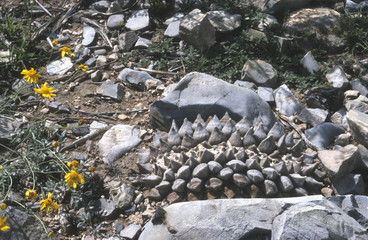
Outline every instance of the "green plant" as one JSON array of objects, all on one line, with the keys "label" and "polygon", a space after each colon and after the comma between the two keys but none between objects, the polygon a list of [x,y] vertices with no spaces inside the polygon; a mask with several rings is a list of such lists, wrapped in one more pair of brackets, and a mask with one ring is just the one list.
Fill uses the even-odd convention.
[{"label": "green plant", "polygon": [[341,27],[343,30],[342,38],[346,46],[345,51],[348,51],[355,55],[360,55],[364,54],[368,52],[368,15],[361,13],[352,13],[346,12],[341,18]]}]

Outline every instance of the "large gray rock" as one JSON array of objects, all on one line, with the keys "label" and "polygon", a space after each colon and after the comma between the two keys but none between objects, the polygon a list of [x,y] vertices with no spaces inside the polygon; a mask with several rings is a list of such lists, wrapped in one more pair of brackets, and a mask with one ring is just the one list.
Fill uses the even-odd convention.
[{"label": "large gray rock", "polygon": [[336,179],[332,182],[332,186],[335,192],[335,194],[341,195],[350,194],[355,194],[360,195],[365,193],[365,184],[363,178],[361,174],[349,174],[337,179]]},{"label": "large gray rock", "polygon": [[362,84],[358,78],[355,79],[351,81],[350,82],[351,88],[354,90],[358,90],[360,94],[364,96],[368,96],[368,90],[366,86]]},{"label": "large gray rock", "polygon": [[129,207],[132,203],[134,199],[135,196],[134,187],[130,185],[123,183],[122,185],[115,187],[111,188],[109,192],[113,202],[114,207],[116,208],[125,209]]},{"label": "large gray rock", "polygon": [[302,110],[302,106],[300,104],[296,99],[290,89],[284,84],[277,88],[274,92],[275,101],[276,103],[276,107],[278,108],[279,112],[287,116],[292,116],[295,112],[298,113]]},{"label": "large gray rock", "polygon": [[124,125],[115,125],[105,133],[101,139],[98,144],[98,148],[103,157],[103,161],[106,163],[111,163],[115,161],[124,154],[134,147],[138,145],[141,141],[140,135],[140,131],[132,126]]},{"label": "large gray rock", "polygon": [[150,19],[149,17],[149,13],[148,9],[145,9],[141,10],[137,10],[132,12],[132,14],[129,19],[128,19],[126,24],[125,27],[133,31],[143,30],[149,27],[149,23]]},{"label": "large gray rock", "polygon": [[368,148],[368,114],[365,114],[355,110],[350,110],[347,114],[347,119],[350,130],[353,137],[361,144]]},{"label": "large gray rock", "polygon": [[125,21],[125,16],[122,14],[117,14],[115,15],[111,15],[108,19],[106,24],[109,29],[118,29],[123,28]]},{"label": "large gray rock", "polygon": [[321,123],[325,122],[326,119],[328,115],[328,111],[326,110],[315,108],[304,108],[300,113],[298,117],[301,122],[312,124],[310,125],[315,126]]},{"label": "large gray rock", "polygon": [[341,66],[335,66],[335,67],[328,71],[326,75],[326,79],[327,79],[329,83],[331,83],[333,87],[338,88],[344,89],[348,86],[349,82],[344,71],[343,70]]},{"label": "large gray rock", "polygon": [[309,52],[300,60],[300,62],[304,68],[306,70],[311,74],[315,73],[314,72],[319,70],[319,66],[317,61],[315,59],[311,51],[307,51]]},{"label": "large gray rock", "polygon": [[358,148],[352,144],[346,146],[340,150],[324,150],[318,151],[318,156],[322,163],[325,167],[329,174],[331,178],[337,179],[349,173],[357,167],[360,163],[360,154]]},{"label": "large gray rock", "polygon": [[310,141],[320,150],[326,149],[327,146],[333,142],[334,142],[336,137],[341,134],[345,132],[344,128],[335,124],[329,122],[325,122],[317,125],[316,126],[305,131],[305,134],[308,140]]},{"label": "large gray rock", "polygon": [[0,217],[2,218],[7,217],[5,224],[11,228],[7,232],[0,231],[0,240],[17,240],[40,239],[48,239],[47,233],[44,230],[43,226],[34,216],[29,214],[25,212],[9,206],[4,211],[0,211]]},{"label": "large gray rock", "polygon": [[155,128],[159,128],[165,130],[169,129],[174,118],[179,127],[186,116],[192,123],[198,114],[201,114],[202,118],[206,120],[210,116],[215,116],[222,117],[227,111],[232,119],[237,122],[244,116],[255,125],[261,119],[266,133],[275,124],[276,120],[268,104],[259,97],[256,93],[251,90],[233,85],[219,79],[206,74],[193,72],[188,74],[182,79],[179,82],[172,92],[162,99],[154,103],[150,107],[150,124]]},{"label": "large gray rock", "polygon": [[185,16],[180,25],[180,37],[185,41],[193,45],[201,51],[205,51],[209,49],[215,42],[215,29],[210,22],[206,14],[202,14],[199,9],[194,9],[189,13]]},{"label": "large gray rock", "polygon": [[170,37],[177,38],[179,37],[179,33],[180,25],[181,21],[179,20],[180,21],[175,21],[170,23],[166,29],[164,33],[164,35]]},{"label": "large gray rock", "polygon": [[277,84],[277,71],[268,63],[261,60],[247,60],[242,70],[242,73],[241,80],[250,81],[254,82],[257,86],[270,87],[275,87]]},{"label": "large gray rock", "polygon": [[119,46],[120,49],[125,52],[129,51],[133,48],[136,43],[138,39],[138,35],[135,32],[131,31],[132,32],[128,32],[120,34],[118,38]]},{"label": "large gray rock", "polygon": [[224,11],[208,11],[207,14],[209,20],[212,25],[215,29],[216,31],[221,32],[228,32],[233,30],[241,26],[241,16],[240,14],[236,14],[232,15]]},{"label": "large gray rock", "polygon": [[[165,224],[154,224],[150,221],[146,225],[138,240],[207,239],[225,240],[232,239],[247,239],[256,235],[258,239],[338,239],[363,239],[367,236],[366,229],[364,224],[368,216],[363,214],[352,217],[343,211],[342,207],[348,211],[355,210],[363,213],[368,206],[368,198],[364,196],[346,196],[326,198],[318,195],[313,196],[294,198],[264,199],[224,199],[176,203],[165,208]],[[358,202],[360,204],[341,204],[346,198],[352,198],[351,203]]]},{"label": "large gray rock", "polygon": [[284,24],[284,30],[292,36],[299,36],[308,32],[314,31],[312,32],[316,33],[307,38],[299,38],[297,41],[298,44],[305,49],[309,50],[320,47],[321,44],[327,49],[332,51],[343,46],[343,43],[340,37],[341,35],[340,14],[334,10],[327,8],[315,8],[313,9],[303,9],[292,14],[288,20]]}]

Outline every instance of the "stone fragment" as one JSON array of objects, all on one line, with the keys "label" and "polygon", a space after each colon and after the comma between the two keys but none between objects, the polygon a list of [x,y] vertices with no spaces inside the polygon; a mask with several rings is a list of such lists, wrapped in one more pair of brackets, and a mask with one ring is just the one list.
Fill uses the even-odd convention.
[{"label": "stone fragment", "polygon": [[67,73],[73,66],[73,63],[71,62],[71,58],[67,57],[64,57],[59,60],[54,61],[49,64],[46,66],[47,72],[50,75],[63,75]]},{"label": "stone fragment", "polygon": [[233,31],[235,29],[241,26],[241,15],[239,14],[230,15],[230,14],[224,11],[210,11],[206,14],[208,18],[208,19],[217,32],[221,32],[221,33]]},{"label": "stone fragment", "polygon": [[276,122],[272,128],[270,130],[267,135],[268,136],[266,137],[273,136],[274,140],[277,141],[284,135],[284,129],[282,125],[278,122]]},{"label": "stone fragment", "polygon": [[195,146],[197,144],[196,140],[195,140],[186,133],[185,133],[184,137],[183,137],[181,145],[187,148],[191,148]]},{"label": "stone fragment", "polygon": [[109,29],[119,29],[123,28],[123,27],[125,23],[125,16],[122,14],[114,14],[116,15],[111,15],[108,19],[106,24]]},{"label": "stone fragment", "polygon": [[307,189],[308,190],[315,193],[320,193],[320,191],[325,185],[321,182],[318,181],[311,177],[309,177],[307,176],[305,180],[305,186]]},{"label": "stone fragment", "polygon": [[318,151],[318,157],[327,170],[330,177],[334,179],[337,179],[349,173],[356,168],[357,164],[359,164],[360,153],[356,146],[350,144],[346,146],[341,150],[324,150]]},{"label": "stone fragment", "polygon": [[134,48],[137,49],[143,49],[148,48],[151,44],[152,46],[152,41],[148,39],[140,37],[138,37],[138,39],[135,44]]},{"label": "stone fragment", "polygon": [[163,175],[163,179],[164,181],[168,181],[171,182],[175,180],[175,175],[174,171],[170,168],[166,170],[165,171]]},{"label": "stone fragment", "polygon": [[336,136],[340,134],[345,132],[344,128],[341,127],[332,123],[327,122],[316,125],[315,127],[305,130],[305,134],[308,140],[310,141],[317,147],[321,150],[324,149],[329,145],[334,142]]},{"label": "stone fragment", "polygon": [[257,142],[258,143],[262,142],[265,138],[266,140],[267,135],[265,130],[264,127],[263,123],[261,123],[257,125],[254,130],[253,136],[254,138]]},{"label": "stone fragment", "polygon": [[[156,81],[159,84],[163,83],[161,81],[157,79],[152,77],[151,75],[146,72],[133,70],[129,68],[125,68],[119,73],[118,78],[120,80],[127,84],[130,87],[134,89],[141,90],[141,91],[145,89],[145,84],[148,79]],[[170,120],[170,126],[171,124],[172,120],[171,122]]]},{"label": "stone fragment", "polygon": [[180,196],[177,192],[173,192],[171,193],[166,197],[168,198],[166,198],[170,205],[171,204],[176,203],[181,201],[182,198],[181,195]]},{"label": "stone fragment", "polygon": [[133,186],[124,183],[120,185],[121,186],[111,188],[109,192],[109,193],[111,197],[115,208],[125,209],[129,207],[130,207],[134,200],[135,195],[134,188]]},{"label": "stone fragment", "polygon": [[328,71],[326,75],[326,79],[327,79],[329,83],[331,83],[333,87],[337,88],[346,89],[349,83],[349,81],[346,76],[341,66],[335,66],[335,67]]},{"label": "stone fragment", "polygon": [[304,69],[311,74],[315,74],[313,73],[319,70],[319,66],[317,61],[315,59],[311,51],[308,51],[306,55],[300,60],[300,62]]},{"label": "stone fragment", "polygon": [[132,32],[121,33],[118,38],[119,46],[119,47],[123,52],[127,52],[131,50],[134,46],[138,39],[138,35],[135,32],[131,31]]},{"label": "stone fragment", "polygon": [[355,79],[351,81],[350,82],[351,87],[354,91],[355,90],[359,91],[360,94],[364,96],[368,96],[368,91],[367,87],[362,84],[358,78]]},{"label": "stone fragment", "polygon": [[202,14],[199,9],[194,9],[185,16],[182,21],[180,25],[180,37],[185,41],[193,45],[201,51],[205,51],[209,49],[213,45],[215,44],[215,29],[210,22],[206,14]]},{"label": "stone fragment", "polygon": [[362,174],[348,174],[332,181],[332,186],[336,194],[341,195],[351,194],[362,195],[365,193],[365,185]]},{"label": "stone fragment", "polygon": [[138,235],[141,229],[141,226],[138,224],[131,224],[126,228],[124,229],[120,232],[120,236],[124,238],[124,239],[131,240],[135,239]]},{"label": "stone fragment", "polygon": [[102,72],[99,70],[96,71],[91,74],[91,78],[92,82],[101,82],[102,78]]},{"label": "stone fragment", "polygon": [[289,88],[284,84],[277,88],[274,92],[275,101],[276,103],[276,107],[278,108],[279,112],[287,116],[292,116],[295,112],[297,113],[301,112],[302,108],[300,104],[295,98],[293,94]]},{"label": "stone fragment", "polygon": [[124,125],[115,125],[103,135],[101,139],[98,144],[98,149],[100,153],[103,157],[103,161],[106,163],[112,163],[124,154],[134,147],[136,147],[141,141],[140,136],[140,131],[132,126]]},{"label": "stone fragment", "polygon": [[137,10],[133,11],[126,24],[125,27],[132,31],[134,31],[143,30],[148,28],[150,23],[149,13],[148,9],[145,9],[141,10]]},{"label": "stone fragment", "polygon": [[269,87],[271,88],[276,87],[277,83],[277,71],[270,64],[265,62],[261,60],[247,60],[247,61],[243,67],[242,72],[241,80],[250,81],[254,82],[257,86]]},{"label": "stone fragment", "polygon": [[258,91],[257,92],[258,94],[263,100],[272,105],[273,103],[274,105],[274,101],[273,90],[272,88],[264,87],[258,87]]},{"label": "stone fragment", "polygon": [[368,148],[368,114],[362,113],[358,111],[354,110],[350,110],[346,115],[350,130],[353,137],[361,144]]},{"label": "stone fragment", "polygon": [[273,167],[280,175],[288,175],[288,171],[287,169],[284,161],[280,161],[280,162],[274,164]]},{"label": "stone fragment", "polygon": [[216,126],[220,131],[222,128],[222,126],[220,121],[216,115],[214,115],[210,121],[208,123],[206,127],[206,129],[209,133],[213,133],[212,132]]},{"label": "stone fragment", "polygon": [[167,27],[164,33],[164,35],[170,37],[175,38],[179,38],[179,32],[181,21],[173,21],[175,22],[171,22]]},{"label": "stone fragment", "polygon": [[251,159],[247,159],[245,162],[246,167],[249,169],[255,169],[261,171],[262,171],[262,169],[257,160],[258,159],[249,158]]},{"label": "stone fragment", "polygon": [[182,141],[178,133],[177,134],[177,130],[173,127],[172,126],[168,134],[168,141],[166,142],[172,146],[176,146],[180,145]]},{"label": "stone fragment", "polygon": [[103,82],[97,89],[96,91],[97,93],[107,97],[111,97],[112,98],[120,101],[123,99],[124,95],[124,88],[122,84],[116,83],[113,82],[108,80],[108,81]]},{"label": "stone fragment", "polygon": [[235,126],[235,127],[239,132],[241,136],[244,136],[246,133],[251,127],[251,122],[244,116]]},{"label": "stone fragment", "polygon": [[85,26],[83,29],[83,36],[82,45],[87,46],[91,45],[95,40],[96,36],[96,32],[95,29],[89,26]]},{"label": "stone fragment", "polygon": [[236,131],[235,125],[233,123],[231,119],[229,119],[223,127],[222,130],[223,133],[225,134],[226,138],[229,138],[232,133]]},{"label": "stone fragment", "polygon": [[304,108],[300,113],[298,117],[299,120],[305,123],[308,123],[314,127],[315,126],[321,123],[325,122],[329,112],[326,110],[315,108]]},{"label": "stone fragment", "polygon": [[194,158],[193,157],[189,157],[185,164],[189,166],[192,171],[196,166],[200,164],[199,161],[198,161]]}]

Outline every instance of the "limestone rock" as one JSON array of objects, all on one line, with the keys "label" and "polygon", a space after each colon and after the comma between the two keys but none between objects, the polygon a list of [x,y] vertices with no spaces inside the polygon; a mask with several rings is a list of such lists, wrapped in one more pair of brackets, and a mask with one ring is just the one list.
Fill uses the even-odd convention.
[{"label": "limestone rock", "polygon": [[83,36],[82,45],[87,46],[91,45],[94,41],[96,37],[96,33],[95,29],[89,26],[85,26],[83,29]]},{"label": "limestone rock", "polygon": [[327,49],[332,51],[338,48],[342,47],[343,43],[340,37],[341,30],[340,21],[340,14],[334,10],[327,8],[316,8],[312,9],[303,9],[296,12],[292,14],[289,18],[284,24],[284,30],[292,36],[296,36],[306,32],[307,31],[314,31],[315,35],[308,38],[300,39],[297,41],[299,45],[305,49],[310,50],[317,48],[321,45]]},{"label": "limestone rock", "polygon": [[257,86],[270,87],[275,87],[277,83],[277,71],[269,64],[261,60],[248,60],[245,64],[242,70],[242,73],[241,80],[251,81],[255,83]]},{"label": "limestone rock", "polygon": [[276,119],[267,103],[260,99],[258,95],[251,90],[232,85],[206,74],[193,72],[186,75],[178,84],[175,89],[164,98],[154,103],[150,107],[150,120],[151,126],[164,130],[168,130],[173,118],[180,125],[185,117],[193,122],[199,112],[204,120],[211,116],[223,116],[226,111],[231,112],[231,117],[234,121],[238,121],[245,115],[250,122],[255,123],[261,117],[266,132],[274,125]]},{"label": "limestone rock", "polygon": [[67,72],[73,67],[73,63],[71,62],[71,58],[67,57],[64,57],[59,60],[54,61],[49,64],[46,66],[47,70],[47,73],[50,75],[63,75]]},{"label": "limestone rock", "polygon": [[334,142],[336,136],[337,136],[345,131],[343,128],[335,124],[327,122],[326,122],[316,125],[316,126],[305,131],[305,134],[308,140],[310,141],[320,149],[320,150],[325,149],[330,144]]},{"label": "limestone rock", "polygon": [[368,114],[365,114],[355,110],[352,110],[347,113],[347,119],[351,132],[352,136],[361,144],[368,148]]},{"label": "limestone rock", "polygon": [[130,185],[123,183],[123,184],[117,187],[114,187],[110,189],[110,195],[111,197],[115,208],[118,208],[125,209],[131,205],[134,200],[135,195],[134,191],[134,187]]},{"label": "limestone rock", "polygon": [[296,99],[290,89],[284,84],[278,88],[274,91],[274,95],[276,104],[276,106],[279,110],[279,112],[287,116],[292,116],[295,112],[298,113],[302,110],[302,106],[300,104]]},{"label": "limestone rock", "polygon": [[180,37],[185,41],[192,44],[201,51],[205,51],[211,47],[215,42],[215,29],[210,22],[206,14],[202,14],[199,9],[194,9],[184,17],[180,25]]},{"label": "limestone rock", "polygon": [[149,17],[149,13],[148,9],[142,9],[144,10],[139,10],[133,11],[126,24],[125,27],[133,31],[143,30],[149,27],[149,23],[150,19]]},{"label": "limestone rock", "polygon": [[124,15],[122,14],[117,14],[115,15],[111,15],[108,19],[106,24],[109,29],[118,29],[123,28],[125,21]]},{"label": "limestone rock", "polygon": [[301,122],[312,124],[310,125],[315,126],[321,123],[325,122],[326,119],[328,114],[328,111],[326,110],[315,108],[304,108],[300,113],[298,117]]},{"label": "limestone rock", "polygon": [[115,125],[109,130],[105,133],[99,142],[98,145],[99,152],[103,155],[103,161],[106,163],[112,163],[124,154],[134,147],[138,145],[141,141],[140,136],[139,138],[140,131],[132,126],[124,125]]},{"label": "limestone rock", "polygon": [[328,71],[326,75],[326,79],[327,79],[329,83],[331,83],[333,87],[337,88],[346,89],[347,85],[348,87],[349,82],[341,66],[335,66],[335,67]]},{"label": "limestone rock", "polygon": [[331,178],[337,179],[349,173],[356,168],[357,164],[359,164],[359,160],[360,156],[358,149],[356,146],[350,144],[346,146],[341,150],[324,150],[318,151],[318,156],[322,163],[325,167],[329,174]]},{"label": "limestone rock", "polygon": [[207,16],[211,24],[215,29],[216,31],[221,32],[228,32],[233,30],[241,26],[241,15],[239,14],[230,15],[230,14],[224,11],[209,11],[208,13],[207,11]]},{"label": "limestone rock", "polygon": [[112,81],[109,80],[104,82],[96,90],[97,93],[107,97],[110,97],[117,100],[122,100],[124,96],[124,88],[122,84],[112,82]]}]

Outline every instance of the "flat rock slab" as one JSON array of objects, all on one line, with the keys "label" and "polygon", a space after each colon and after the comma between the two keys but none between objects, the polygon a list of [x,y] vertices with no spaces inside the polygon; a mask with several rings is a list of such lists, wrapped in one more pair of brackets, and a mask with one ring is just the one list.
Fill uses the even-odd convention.
[{"label": "flat rock slab", "polygon": [[176,122],[180,127],[185,117],[193,122],[196,118],[198,113],[200,114],[205,121],[209,116],[217,115],[220,119],[227,111],[232,119],[237,122],[244,116],[255,125],[261,119],[267,133],[272,127],[276,121],[276,119],[267,103],[263,100],[252,90],[236,86],[209,75],[202,73],[193,72],[186,75],[170,93],[162,99],[150,105],[150,124],[155,128],[168,131],[174,118]]},{"label": "flat rock slab", "polygon": [[319,148],[319,150],[323,150],[334,141],[337,136],[345,132],[344,128],[335,124],[329,122],[325,122],[317,125],[316,126],[305,131],[306,136],[308,140],[312,142],[315,146]]},{"label": "flat rock slab", "polygon": [[63,75],[69,70],[73,67],[73,63],[71,62],[71,58],[67,57],[64,57],[59,60],[54,61],[47,65],[47,73],[50,75]]},{"label": "flat rock slab", "polygon": [[337,179],[345,175],[350,173],[360,162],[360,154],[358,148],[352,144],[346,146],[341,150],[324,150],[318,151],[318,156],[324,166],[327,170],[331,178]]},{"label": "flat rock slab", "polygon": [[[363,221],[367,219],[368,215],[365,210],[368,205],[368,198],[364,196],[344,196],[325,198],[319,195],[305,197],[270,199],[223,199],[203,201],[186,202],[174,204],[165,208],[165,223],[153,225],[151,221],[146,224],[138,240],[205,239],[227,240],[232,239],[246,239],[251,236],[256,236],[261,239],[333,239],[338,235],[342,239],[364,239],[367,235]],[[343,209],[355,210],[362,214],[356,219],[349,216]]]},{"label": "flat rock slab", "polygon": [[136,146],[141,142],[140,136],[140,131],[132,126],[126,125],[115,125],[105,133],[101,139],[98,144],[98,148],[103,157],[103,161],[106,163],[111,163],[115,161],[120,157],[131,149]]},{"label": "flat rock slab", "polygon": [[364,113],[354,110],[350,110],[347,114],[347,120],[353,137],[361,144],[368,148],[368,115]]}]

